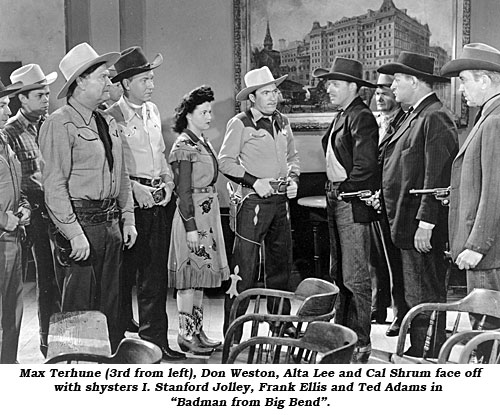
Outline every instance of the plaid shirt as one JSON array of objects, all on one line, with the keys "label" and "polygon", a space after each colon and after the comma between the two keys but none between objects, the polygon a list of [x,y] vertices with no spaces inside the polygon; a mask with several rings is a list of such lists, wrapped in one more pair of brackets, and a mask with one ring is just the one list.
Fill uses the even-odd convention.
[{"label": "plaid shirt", "polygon": [[16,115],[10,118],[5,126],[4,131],[5,135],[8,139],[9,144],[17,156],[21,164],[22,174],[21,189],[28,195],[34,195],[41,197],[43,192],[41,166],[42,162],[42,158],[38,143],[38,129],[44,119],[34,122],[29,121],[19,109]]}]

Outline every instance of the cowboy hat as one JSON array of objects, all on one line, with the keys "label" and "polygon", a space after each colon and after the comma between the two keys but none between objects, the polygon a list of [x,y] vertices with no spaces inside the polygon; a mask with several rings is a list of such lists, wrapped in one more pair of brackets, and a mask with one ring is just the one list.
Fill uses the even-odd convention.
[{"label": "cowboy hat", "polygon": [[387,88],[391,86],[394,79],[394,77],[393,75],[383,74],[379,74],[376,85],[378,87],[387,87]]},{"label": "cowboy hat", "polygon": [[84,42],[72,48],[62,59],[59,65],[60,70],[66,80],[66,82],[56,97],[59,99],[65,97],[71,84],[86,70],[92,66],[98,63],[104,64],[108,67],[114,64],[119,59],[120,55],[118,52],[112,52],[100,55],[88,44]]},{"label": "cowboy hat", "polygon": [[112,79],[112,83],[115,83],[138,74],[152,70],[159,66],[163,63],[163,57],[159,52],[151,63],[149,63],[140,46],[133,46],[122,51],[119,60],[115,63],[114,67],[117,73]]},{"label": "cowboy hat", "polygon": [[396,73],[401,73],[414,76],[418,78],[432,83],[439,82],[443,83],[450,82],[449,79],[433,74],[435,61],[434,57],[404,51],[400,53],[397,61],[383,65],[377,69],[378,73],[393,75]]},{"label": "cowboy hat", "polygon": [[23,87],[21,83],[12,84],[7,86],[4,85],[0,79],[0,98],[2,98],[6,96],[11,96],[17,93],[20,88]]},{"label": "cowboy hat", "polygon": [[488,45],[481,43],[472,43],[464,46],[460,58],[450,61],[444,65],[441,72],[443,76],[452,77],[457,77],[462,70],[484,70],[500,72],[500,51]]},{"label": "cowboy hat", "polygon": [[239,92],[236,96],[236,100],[243,101],[247,99],[249,94],[250,94],[262,87],[273,83],[278,86],[286,79],[288,75],[283,75],[276,80],[267,66],[263,66],[263,67],[252,70],[245,74],[244,81],[246,87]]},{"label": "cowboy hat", "polygon": [[319,68],[315,69],[313,73],[313,77],[351,82],[353,82],[360,86],[375,88],[375,85],[362,79],[362,63],[356,60],[340,57],[336,57],[333,62],[330,70]]},{"label": "cowboy hat", "polygon": [[45,75],[39,65],[35,64],[27,64],[17,69],[10,74],[10,79],[13,84],[17,82],[21,82],[23,86],[17,93],[43,88],[48,85],[52,84],[56,80],[58,76],[57,72],[53,72],[47,75]]}]

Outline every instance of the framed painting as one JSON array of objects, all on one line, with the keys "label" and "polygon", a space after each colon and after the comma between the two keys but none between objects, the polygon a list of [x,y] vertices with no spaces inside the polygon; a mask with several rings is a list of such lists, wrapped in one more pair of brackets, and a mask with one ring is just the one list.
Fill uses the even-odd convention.
[{"label": "framed painting", "polygon": [[[333,110],[322,81],[312,76],[312,72],[317,68],[329,69],[335,57],[340,56],[361,61],[363,65],[364,79],[375,83],[378,75],[377,67],[396,60],[403,50],[434,56],[436,74],[447,61],[455,58],[462,48],[470,39],[470,0],[366,0],[351,2],[336,0],[306,0],[299,2],[288,0],[233,0],[234,24],[234,72],[235,94],[244,87],[244,74],[251,69],[268,66],[275,77],[288,74],[287,78],[280,86],[281,97],[279,109],[288,116],[295,131],[323,130],[331,122]],[[467,126],[468,110],[458,90],[457,80],[453,78],[451,84],[437,84],[435,88],[439,97],[453,113],[459,127]],[[373,89],[361,89],[362,98],[369,104],[373,93]],[[248,104],[236,102],[236,112]]]}]

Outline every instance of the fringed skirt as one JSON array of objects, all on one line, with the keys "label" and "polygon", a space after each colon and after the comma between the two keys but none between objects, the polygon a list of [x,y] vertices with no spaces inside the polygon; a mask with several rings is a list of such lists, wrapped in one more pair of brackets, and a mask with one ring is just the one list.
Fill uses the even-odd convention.
[{"label": "fringed skirt", "polygon": [[223,236],[218,198],[216,193],[192,193],[200,247],[195,253],[187,247],[186,232],[178,207],[173,218],[168,266],[168,286],[178,289],[201,288],[207,288],[220,287],[221,281],[229,278],[229,270]]}]

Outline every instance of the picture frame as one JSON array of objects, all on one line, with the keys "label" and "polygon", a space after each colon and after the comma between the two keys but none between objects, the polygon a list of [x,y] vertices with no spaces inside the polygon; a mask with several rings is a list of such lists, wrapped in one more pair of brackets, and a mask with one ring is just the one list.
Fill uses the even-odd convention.
[{"label": "picture frame", "polygon": [[[252,42],[252,31],[256,31],[257,27],[256,7],[259,7],[260,38],[264,39],[266,33],[262,33],[262,11],[267,2],[272,4],[275,14],[278,3],[274,0],[233,0],[234,42],[234,86],[235,96],[244,86],[244,74],[254,68],[262,65],[256,65],[256,57],[259,50]],[[459,55],[464,44],[470,43],[470,24],[471,0],[426,0],[418,3],[426,8],[425,15],[429,16],[429,11],[433,6],[448,7],[447,11],[440,16],[439,29],[442,33],[440,39],[446,46],[445,60],[441,57],[440,66]],[[297,100],[290,99],[289,111],[284,111],[289,119],[294,131],[306,131],[325,130],[331,121],[333,109],[328,107],[327,97],[323,97],[319,106],[317,98],[314,103],[308,104],[297,84],[295,89],[300,95]],[[458,128],[467,128],[469,115],[468,108],[463,97],[458,90],[459,82],[456,78],[452,78],[450,86],[438,86],[438,95],[453,114]],[[378,11],[382,4],[391,3],[398,7],[398,2],[407,2],[407,0],[364,0],[364,5],[368,14]],[[285,19],[287,15],[291,16],[290,8],[297,7],[295,2],[284,0],[279,0],[286,3],[287,9],[280,20]],[[317,0],[310,0],[298,3],[303,6],[309,2],[311,10],[320,3],[324,5],[325,1]],[[236,101],[235,106],[236,113],[247,107],[247,103]],[[310,75],[314,69],[311,58],[311,67],[309,71],[309,78],[305,81],[312,84],[316,82]],[[319,87],[304,85],[306,93],[315,89],[319,96]],[[350,17],[337,14],[341,18],[333,23],[341,23]],[[366,71],[371,77],[370,82],[376,76],[374,66],[371,71]],[[390,61],[377,58],[371,62],[387,63]],[[268,31],[272,32],[272,24],[268,21]],[[408,10],[408,16],[418,22],[418,18],[413,18]],[[281,48],[281,40],[275,38],[274,42],[280,42],[279,48]],[[319,25],[332,23],[318,21]],[[436,54],[436,63],[440,58],[439,53]],[[451,16],[450,20],[446,20],[445,14]],[[329,20],[327,15],[319,19]],[[425,28],[426,23],[422,20],[421,25]],[[374,50],[372,54],[379,54],[378,50]],[[316,23],[309,21],[312,28]],[[431,41],[433,32],[429,29]],[[358,55],[353,54],[352,58],[357,59]],[[392,55],[392,62],[398,57]],[[339,7],[346,2],[339,2]],[[437,47],[438,52],[444,48]],[[324,110],[315,110],[320,107]],[[341,50],[345,52],[346,48]]]}]

